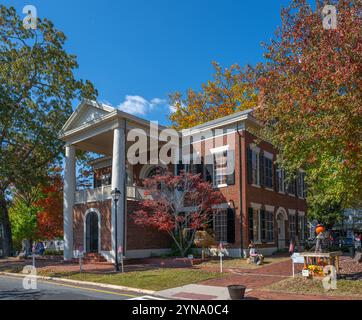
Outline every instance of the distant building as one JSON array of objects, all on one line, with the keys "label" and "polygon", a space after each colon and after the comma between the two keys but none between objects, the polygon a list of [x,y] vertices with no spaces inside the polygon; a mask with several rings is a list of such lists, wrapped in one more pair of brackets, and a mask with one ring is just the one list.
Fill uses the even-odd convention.
[{"label": "distant building", "polygon": [[345,237],[353,238],[354,233],[362,233],[362,208],[355,208],[353,209],[346,209],[344,212],[344,218],[341,223],[337,224],[333,229],[336,231],[340,231]]}]

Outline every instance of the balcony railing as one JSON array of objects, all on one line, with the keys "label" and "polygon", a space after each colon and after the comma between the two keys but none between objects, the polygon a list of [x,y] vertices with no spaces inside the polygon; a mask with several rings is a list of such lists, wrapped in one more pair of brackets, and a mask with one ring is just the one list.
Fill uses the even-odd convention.
[{"label": "balcony railing", "polygon": [[[87,203],[92,202],[100,201],[104,201],[112,198],[111,193],[111,186],[104,186],[98,188],[92,189],[88,189],[77,191],[75,193],[75,204]],[[142,200],[148,198],[145,194],[145,189],[141,187],[127,186],[127,199],[134,200]]]}]

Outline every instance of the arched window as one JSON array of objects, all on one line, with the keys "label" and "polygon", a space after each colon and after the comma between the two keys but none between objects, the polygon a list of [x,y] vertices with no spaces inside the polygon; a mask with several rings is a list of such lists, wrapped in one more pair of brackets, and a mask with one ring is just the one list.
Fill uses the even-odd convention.
[{"label": "arched window", "polygon": [[157,175],[162,175],[166,173],[167,172],[167,168],[166,166],[158,165],[144,165],[140,173],[140,178],[143,179],[148,179],[153,177]]}]

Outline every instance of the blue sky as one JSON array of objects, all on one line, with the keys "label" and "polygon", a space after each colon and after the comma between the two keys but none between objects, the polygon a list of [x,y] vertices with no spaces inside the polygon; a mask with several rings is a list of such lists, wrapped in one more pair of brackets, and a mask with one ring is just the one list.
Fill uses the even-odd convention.
[{"label": "blue sky", "polygon": [[38,0],[2,0],[2,4],[14,6],[20,14],[24,6],[28,4],[35,5],[40,18],[48,17],[61,30],[68,36],[66,47],[68,52],[77,55],[80,66],[76,76],[93,81],[99,92],[99,100],[124,109],[150,120],[157,120],[163,124],[168,124],[169,109],[168,94],[177,91],[185,92],[189,87],[197,89],[211,77],[213,70],[210,62],[217,61],[226,67],[233,63],[246,64],[254,64],[262,60],[263,52],[260,43],[269,41],[280,22],[280,9],[289,4],[291,0],[177,0],[105,0],[101,1],[89,0],[64,0],[60,1]]}]

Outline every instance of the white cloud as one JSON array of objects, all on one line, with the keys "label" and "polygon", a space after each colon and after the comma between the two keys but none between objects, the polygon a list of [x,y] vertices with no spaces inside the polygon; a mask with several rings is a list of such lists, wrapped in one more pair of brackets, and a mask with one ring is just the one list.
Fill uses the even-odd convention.
[{"label": "white cloud", "polygon": [[151,100],[150,106],[153,107],[158,105],[162,105],[166,104],[166,100],[165,99],[155,98]]},{"label": "white cloud", "polygon": [[176,112],[176,107],[173,105],[169,105],[169,111],[172,113]]},{"label": "white cloud", "polygon": [[150,112],[153,108],[160,105],[164,105],[166,104],[166,100],[165,99],[157,98],[153,98],[153,99],[149,101],[146,99],[140,96],[135,95],[135,96],[128,95],[125,97],[125,101],[120,104],[119,104],[118,108],[122,111],[135,115],[145,115]]}]

